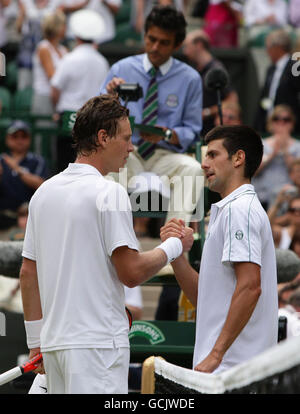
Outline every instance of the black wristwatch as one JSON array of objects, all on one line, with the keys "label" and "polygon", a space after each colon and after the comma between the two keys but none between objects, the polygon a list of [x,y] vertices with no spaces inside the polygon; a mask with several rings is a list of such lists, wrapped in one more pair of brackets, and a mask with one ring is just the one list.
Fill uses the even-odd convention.
[{"label": "black wristwatch", "polygon": [[171,140],[173,133],[171,129],[168,129],[165,131],[165,135],[164,140],[168,142]]}]

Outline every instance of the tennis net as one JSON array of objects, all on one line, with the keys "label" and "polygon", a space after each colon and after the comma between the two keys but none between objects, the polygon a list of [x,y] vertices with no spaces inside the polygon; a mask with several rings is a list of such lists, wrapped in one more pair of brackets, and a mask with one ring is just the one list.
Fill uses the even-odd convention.
[{"label": "tennis net", "polygon": [[160,358],[155,358],[154,362],[155,394],[300,394],[300,336],[280,343],[247,362],[239,365],[219,374],[214,375],[198,372],[171,364]]}]

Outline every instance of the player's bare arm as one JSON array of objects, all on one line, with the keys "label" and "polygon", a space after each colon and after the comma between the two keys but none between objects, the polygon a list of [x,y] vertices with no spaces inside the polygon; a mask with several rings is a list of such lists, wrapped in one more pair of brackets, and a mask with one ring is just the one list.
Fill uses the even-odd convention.
[{"label": "player's bare arm", "polygon": [[[23,257],[23,261],[20,272],[20,284],[24,314],[24,321],[37,321],[41,320],[43,316],[42,313],[38,282],[36,262]],[[29,358],[32,358],[40,352],[40,347],[30,348]],[[38,373],[44,373],[43,364],[39,364],[38,368],[33,372]]]},{"label": "player's bare arm", "polygon": [[20,285],[21,289],[23,306],[24,310],[24,320],[37,320],[42,319],[42,312],[40,298],[37,273],[36,262],[23,257],[23,261],[20,272]]}]

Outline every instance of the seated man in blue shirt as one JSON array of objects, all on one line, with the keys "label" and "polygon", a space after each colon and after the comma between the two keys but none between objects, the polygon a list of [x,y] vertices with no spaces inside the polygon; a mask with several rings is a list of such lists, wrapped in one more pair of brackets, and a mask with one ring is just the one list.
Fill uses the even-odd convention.
[{"label": "seated man in blue shirt", "polygon": [[[130,154],[127,163],[127,180],[133,184],[132,178],[143,172],[151,172],[168,179],[167,183],[171,185],[170,197],[167,220],[174,218],[182,218],[188,225],[192,217],[193,212],[201,196],[203,185],[201,165],[191,156],[184,154],[190,146],[198,140],[202,126],[202,82],[199,73],[190,66],[172,57],[175,52],[179,49],[185,37],[186,31],[186,22],[182,13],[170,6],[155,6],[145,21],[145,53],[120,60],[112,66],[102,88],[100,93],[116,93],[116,88],[122,83],[137,83],[143,88],[143,97],[137,101],[128,103],[128,108],[131,116],[135,118],[135,123],[159,126],[166,132],[165,137],[158,134],[140,132],[134,128],[132,140],[136,150]],[[154,85],[152,77],[155,78],[156,85]],[[148,147],[147,143],[154,144]]]},{"label": "seated man in blue shirt", "polygon": [[16,223],[17,213],[17,209],[25,202],[29,202],[34,192],[48,176],[48,170],[44,159],[40,156],[29,152],[31,141],[30,128],[25,122],[18,120],[13,122],[7,131],[6,141],[7,153],[2,153],[0,157],[0,229],[8,229]]}]

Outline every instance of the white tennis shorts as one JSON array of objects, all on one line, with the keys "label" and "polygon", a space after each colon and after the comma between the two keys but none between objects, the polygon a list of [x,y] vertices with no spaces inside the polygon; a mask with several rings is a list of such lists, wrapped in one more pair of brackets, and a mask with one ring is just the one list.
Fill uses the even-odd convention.
[{"label": "white tennis shorts", "polygon": [[42,353],[47,380],[47,390],[49,394],[128,394],[128,377],[130,353],[130,348],[95,349],[72,349],[47,352]]}]

